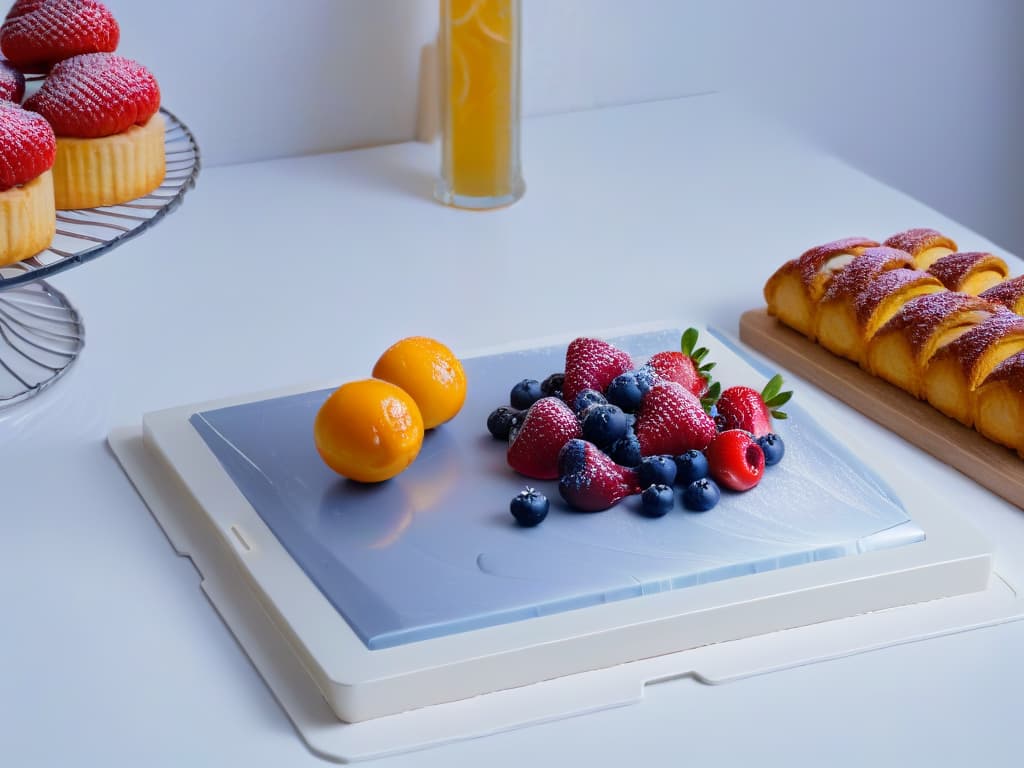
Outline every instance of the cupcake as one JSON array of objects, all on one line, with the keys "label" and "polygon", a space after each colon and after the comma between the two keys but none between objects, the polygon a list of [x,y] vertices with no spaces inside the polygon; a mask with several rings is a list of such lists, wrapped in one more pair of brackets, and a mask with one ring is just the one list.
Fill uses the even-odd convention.
[{"label": "cupcake", "polygon": [[40,114],[50,123],[57,138],[57,153],[53,171],[56,208],[60,210],[114,205],[126,202],[151,192],[162,183],[165,173],[164,122],[159,112],[160,92],[154,76],[141,64],[112,53],[93,53],[75,56],[55,64],[39,91],[25,102],[25,108]]},{"label": "cupcake", "polygon": [[32,257],[49,246],[55,234],[56,223],[51,169],[55,162],[56,142],[53,130],[44,118],[6,101],[0,101],[0,266],[4,266]]},{"label": "cupcake", "polygon": [[119,41],[119,26],[110,11],[101,3],[94,0],[17,0],[0,26],[0,49],[12,64],[23,71],[44,72],[57,62],[79,54],[99,52],[114,52]]}]

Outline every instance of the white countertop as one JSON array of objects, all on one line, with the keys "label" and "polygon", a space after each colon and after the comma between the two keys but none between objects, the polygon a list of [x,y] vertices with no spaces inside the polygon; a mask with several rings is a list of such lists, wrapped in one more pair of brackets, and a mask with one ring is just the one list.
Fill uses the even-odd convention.
[{"label": "white countertop", "polygon": [[[0,764],[13,766],[318,765],[201,592],[190,561],[177,557],[104,444],[107,431],[155,409],[302,382],[363,376],[390,341],[413,333],[437,336],[461,351],[517,340],[661,320],[693,320],[735,331],[740,311],[761,304],[761,285],[776,265],[812,244],[848,235],[882,236],[912,226],[936,226],[974,251],[993,247],[985,239],[755,118],[722,95],[533,119],[524,125],[527,193],[521,203],[501,212],[469,213],[442,208],[429,198],[437,151],[416,144],[205,170],[181,209],[139,240],[54,280],[84,314],[88,347],[68,377],[43,396],[0,417],[0,693]],[[714,687],[683,680],[659,684],[637,705],[379,761],[378,765],[522,765],[525,761],[584,765],[641,764],[1017,765],[1024,750],[1018,703],[1024,684],[1024,621]],[[806,386],[797,390],[805,404],[839,416],[884,459],[955,495],[1004,558],[1024,559],[1024,514]]]}]

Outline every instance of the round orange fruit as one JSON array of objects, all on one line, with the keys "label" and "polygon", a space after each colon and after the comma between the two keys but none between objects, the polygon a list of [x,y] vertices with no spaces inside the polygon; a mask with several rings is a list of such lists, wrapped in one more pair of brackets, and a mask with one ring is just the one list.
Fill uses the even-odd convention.
[{"label": "round orange fruit", "polygon": [[409,394],[394,384],[376,379],[365,379],[344,384],[327,399],[317,414],[314,425],[314,437],[317,450],[326,464],[337,473],[353,480],[368,483],[380,482],[396,476],[412,463],[421,449],[424,432],[423,420],[417,404]]},{"label": "round orange fruit", "polygon": [[466,377],[461,363],[448,347],[436,340],[425,337],[408,337],[397,342],[385,351],[373,368],[373,376],[397,385],[409,393],[418,405],[423,418],[424,428],[431,429],[453,418],[463,406],[466,395]]}]

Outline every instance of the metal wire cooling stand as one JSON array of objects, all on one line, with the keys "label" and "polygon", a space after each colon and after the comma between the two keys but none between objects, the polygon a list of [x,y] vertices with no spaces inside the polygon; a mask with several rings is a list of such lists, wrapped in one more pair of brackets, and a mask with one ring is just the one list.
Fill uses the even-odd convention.
[{"label": "metal wire cooling stand", "polygon": [[186,192],[194,186],[200,169],[200,154],[195,138],[187,126],[166,109],[160,109],[166,121],[165,143],[167,170],[163,183],[150,194],[122,205],[57,212],[57,235],[48,249],[26,261],[0,268],[0,409],[22,402],[40,393],[69,369],[84,347],[85,336],[82,318],[65,296],[46,282],[45,278],[99,257],[147,230],[180,205]]}]

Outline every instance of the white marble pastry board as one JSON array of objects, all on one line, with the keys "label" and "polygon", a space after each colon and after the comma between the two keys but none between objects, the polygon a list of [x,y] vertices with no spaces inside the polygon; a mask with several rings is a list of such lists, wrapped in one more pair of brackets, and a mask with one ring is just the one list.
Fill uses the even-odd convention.
[{"label": "white marble pastry board", "polygon": [[[1024,581],[997,571],[982,591],[764,634],[775,628],[754,616],[736,616],[730,636],[737,639],[565,676],[353,723],[340,722],[296,652],[294,633],[284,633],[257,596],[256,584],[239,556],[240,541],[230,542],[228,531],[218,529],[163,461],[146,446],[139,427],[112,432],[110,445],[179,554],[190,557],[203,577],[203,590],[255,664],[311,750],[330,759],[349,761],[390,754],[639,701],[646,684],[685,675],[713,684],[880,647],[1007,621],[1024,615],[1015,585]],[[930,543],[942,544],[945,530],[955,547],[938,546],[929,567],[916,570],[928,578],[977,580],[979,563],[989,568],[988,552],[972,532],[924,489],[897,488],[909,511],[927,529]],[[851,577],[842,559],[828,563],[840,568],[821,571],[827,587]],[[831,615],[842,616],[863,610],[854,600]],[[802,568],[792,568],[768,574],[787,581]],[[182,409],[182,416],[208,408],[204,405]],[[965,559],[973,564],[965,570],[952,564]],[[578,612],[569,612],[566,625],[571,627]],[[799,588],[813,593],[815,585],[800,584]],[[841,592],[833,592],[831,599],[842,601]],[[912,554],[918,545],[902,548]],[[944,584],[941,590],[961,591]],[[573,654],[571,644],[563,653]],[[619,601],[624,607],[635,601]]]}]

